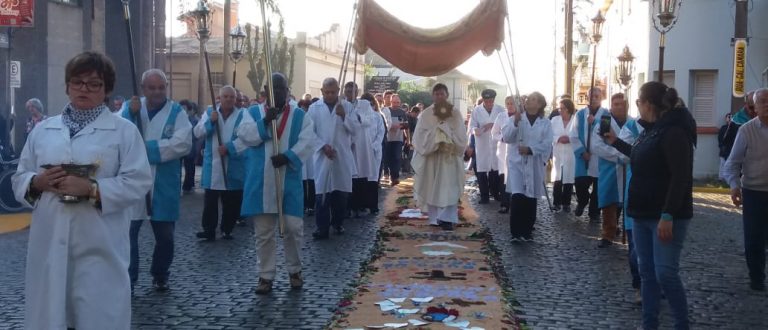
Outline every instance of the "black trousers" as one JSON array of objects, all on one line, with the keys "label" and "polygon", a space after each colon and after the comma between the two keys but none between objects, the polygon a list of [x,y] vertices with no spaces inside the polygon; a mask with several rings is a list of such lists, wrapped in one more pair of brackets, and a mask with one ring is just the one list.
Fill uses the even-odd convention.
[{"label": "black trousers", "polygon": [[481,200],[488,201],[492,195],[495,199],[499,199],[499,192],[498,188],[499,180],[499,172],[494,170],[486,172],[477,172],[476,175],[480,192]]},{"label": "black trousers", "polygon": [[[581,177],[576,177],[575,179],[577,202],[580,207],[584,207],[589,206],[588,211],[588,215],[591,217],[599,217],[600,213],[598,206],[598,185],[597,183],[598,179],[590,176],[583,176]],[[591,185],[592,189],[591,194],[589,189]]]},{"label": "black trousers", "polygon": [[324,194],[318,194],[316,198],[315,217],[317,231],[321,233],[328,233],[330,227],[332,226],[337,229],[342,227],[344,218],[347,216],[347,210],[348,192],[334,191],[333,192]]},{"label": "black trousers", "polygon": [[498,186],[498,190],[500,197],[500,206],[503,207],[509,207],[511,197],[510,193],[506,192],[506,184],[505,177],[504,173],[499,175]]},{"label": "black trousers", "polygon": [[367,178],[352,178],[352,192],[350,196],[348,208],[352,211],[360,211],[366,208],[366,199]]},{"label": "black trousers", "polygon": [[522,194],[512,194],[510,201],[510,230],[513,238],[531,238],[536,218],[536,214],[537,200],[534,198],[530,198]]},{"label": "black trousers", "polygon": [[206,189],[204,197],[204,206],[202,220],[202,226],[204,231],[208,233],[215,233],[218,225],[219,212],[218,208],[220,200],[222,205],[221,224],[221,233],[231,233],[240,214],[243,195],[243,190],[216,190]]},{"label": "black trousers", "polygon": [[304,209],[313,209],[315,206],[315,184],[314,180],[303,180],[304,205]]},{"label": "black trousers", "polygon": [[555,181],[553,187],[553,202],[555,206],[566,205],[570,206],[573,192],[573,184],[562,184],[562,181]]},{"label": "black trousers", "polygon": [[380,210],[378,206],[379,202],[379,183],[375,181],[367,181],[365,191],[365,202],[364,207],[369,209],[372,212],[376,212]]}]

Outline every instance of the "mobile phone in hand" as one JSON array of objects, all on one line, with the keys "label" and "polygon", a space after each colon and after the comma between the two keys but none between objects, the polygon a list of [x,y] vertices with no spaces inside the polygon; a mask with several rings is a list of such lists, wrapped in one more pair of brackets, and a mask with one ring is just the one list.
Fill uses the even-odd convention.
[{"label": "mobile phone in hand", "polygon": [[602,115],[600,121],[599,132],[598,132],[600,136],[601,136],[611,131],[611,116],[609,115]]}]

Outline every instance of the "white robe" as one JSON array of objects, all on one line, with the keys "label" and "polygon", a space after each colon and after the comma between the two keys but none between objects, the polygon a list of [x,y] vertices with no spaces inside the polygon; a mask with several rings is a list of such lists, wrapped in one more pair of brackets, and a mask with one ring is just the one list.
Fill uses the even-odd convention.
[{"label": "white robe", "polygon": [[[467,145],[467,136],[463,118],[458,110],[454,109],[451,117],[441,124],[433,112],[433,106],[430,106],[421,113],[415,129],[413,138],[414,154],[411,163],[415,172],[414,197],[422,210],[432,213],[440,213],[440,208],[450,208],[456,206],[462,194],[465,180],[464,175],[463,153]],[[439,219],[446,221],[454,219]]]},{"label": "white robe", "polygon": [[[175,119],[174,130],[170,139],[163,139],[163,134],[170,115],[172,106],[179,106],[178,104],[168,99],[163,109],[158,112],[150,122],[146,105],[146,99],[142,96],[140,113],[144,132],[144,139],[147,144],[151,141],[157,141],[160,157],[159,162],[166,162],[181,158],[188,155],[192,145],[192,126],[185,111],[180,111]],[[141,202],[135,204],[130,207],[130,211],[134,220],[145,219],[149,219],[146,208],[146,203],[143,199]],[[161,176],[156,175],[157,164],[150,163],[151,166],[152,176],[156,181],[166,179]],[[158,203],[157,198],[153,193],[153,208],[156,208]],[[127,109],[129,102],[125,102],[123,110]],[[176,219],[161,219],[167,221]],[[158,220],[156,217],[152,220]]]},{"label": "white robe", "polygon": [[[599,187],[598,191],[600,200],[607,199],[612,200],[614,196],[602,196],[608,193],[617,193],[619,202],[623,201],[626,168],[629,159],[615,148],[605,143],[602,137],[599,136],[599,126],[592,131],[593,147],[593,154],[600,159],[600,179],[614,171],[615,171],[616,183],[611,182],[611,186],[610,190]],[[617,135],[622,131],[615,119],[611,115],[611,128]],[[608,169],[604,170],[604,166],[609,163],[613,165],[612,172]],[[627,123],[633,118],[627,117]],[[604,181],[600,180],[599,183]]]},{"label": "white robe", "polygon": [[[271,160],[275,144],[271,128],[264,125],[263,120],[265,114],[263,108],[253,105],[243,116],[241,123],[237,129],[237,135],[249,149],[246,164],[247,171],[245,181],[241,211],[242,216],[249,217],[267,214],[278,214],[276,199],[276,172]],[[288,113],[282,134],[279,138],[278,153],[285,155],[289,162],[280,168],[280,179],[282,183],[283,193],[283,212],[287,215],[300,218],[304,215],[302,174],[301,169],[306,159],[310,158],[314,148],[315,135],[312,128],[312,120],[299,108],[294,108]],[[283,112],[274,120],[279,128],[286,112]]]},{"label": "white robe", "polygon": [[[584,108],[578,111],[572,118],[573,123],[570,133],[570,139],[575,155],[576,161],[575,168],[576,166],[575,176],[590,176],[596,178],[599,176],[598,157],[591,157],[589,162],[585,162],[576,152],[582,153],[587,151],[587,148],[590,152],[595,143],[594,139],[589,141],[590,147],[585,147],[588,141],[587,137],[591,135],[592,128],[599,126],[599,122],[602,115],[608,113],[607,109],[601,107],[597,110],[591,128],[588,122],[589,108]],[[588,168],[583,168],[588,165]]]},{"label": "white robe", "polygon": [[508,119],[508,115],[504,113],[497,116],[493,127],[491,131],[491,136],[492,140],[496,142],[496,157],[497,155],[499,174],[502,175],[506,175],[508,172],[507,158],[508,148],[508,144],[502,141],[503,139],[502,129]]},{"label": "white robe", "polygon": [[551,119],[551,124],[553,132],[553,163],[551,175],[554,181],[562,181],[563,184],[573,184],[575,181],[575,157],[572,143],[559,143],[558,139],[563,136],[570,137],[570,133],[576,117],[572,116],[567,126],[564,126],[562,116],[556,116]]},{"label": "white robe", "polygon": [[[21,154],[16,173],[12,179],[14,195],[19,202],[33,209],[28,243],[25,285],[25,329],[65,329],[70,326],[79,329],[129,329],[131,320],[130,282],[127,271],[129,263],[129,245],[128,234],[131,218],[126,209],[135,204],[142,204],[153,182],[144,142],[133,124],[105,110],[96,119],[71,138],[67,127],[63,124],[61,116],[52,117],[38,124],[31,133]],[[100,212],[91,203],[65,204],[60,202],[57,194],[45,191],[33,206],[24,198],[34,175],[43,171],[41,165],[64,163],[91,164],[96,162],[99,166],[92,178],[98,182],[102,207]]]},{"label": "white robe", "polygon": [[375,176],[367,178],[369,182],[378,182],[378,177],[380,172],[383,154],[383,147],[382,142],[384,138],[386,130],[385,129],[385,125],[384,116],[378,112],[374,112],[374,123],[373,134],[369,134],[370,142],[373,151],[374,157],[374,162],[373,166],[375,169]]},{"label": "white robe", "polygon": [[490,113],[481,105],[477,106],[471,113],[468,125],[469,132],[475,136],[475,152],[477,172],[487,172],[493,170],[498,170],[498,160],[496,154],[496,144],[491,137],[491,129],[486,130],[481,127],[487,124],[493,124],[498,116],[506,112],[500,105],[494,105]]},{"label": "white robe", "polygon": [[[510,145],[507,156],[508,168],[506,191],[512,194],[523,194],[530,198],[537,198],[545,194],[544,177],[545,166],[551,152],[551,146],[553,134],[550,121],[543,117],[537,118],[532,126],[524,113],[518,126],[514,126],[515,116],[509,117],[506,124],[502,129],[503,140]],[[522,145],[530,147],[532,155],[520,155],[517,148]]]},{"label": "white robe", "polygon": [[[229,116],[225,119],[217,106],[218,120],[214,129],[219,130],[223,141],[221,143],[226,146],[231,141],[235,151],[239,153],[247,148],[242,139],[238,138],[232,139],[237,130],[236,123],[242,112],[242,117],[241,122],[247,115],[246,110],[242,108],[235,108]],[[211,175],[202,181],[210,182],[210,186],[204,188],[214,190],[229,190],[225,183],[221,160],[223,159],[228,168],[232,166],[227,156],[221,157],[218,151],[219,142],[217,134],[213,134],[211,138],[211,144],[214,150],[211,150],[210,171],[203,171],[202,175]],[[194,128],[194,136],[200,139],[204,139],[207,135],[206,123],[210,121],[207,110]],[[240,190],[243,188],[239,187],[232,188],[230,181],[230,185],[229,189]],[[231,172],[227,172],[228,177],[232,176]]]},{"label": "white robe", "polygon": [[[358,173],[351,147],[353,134],[359,129],[360,123],[356,118],[352,103],[339,99],[336,104],[341,103],[346,113],[344,120],[335,113],[335,106],[331,110],[321,99],[310,105],[308,113],[314,124],[314,130],[317,137],[314,144],[315,188],[316,194],[329,193],[335,191],[352,192],[352,178]],[[336,159],[330,159],[321,151],[326,144],[331,146],[336,152]]]},{"label": "white robe", "polygon": [[374,116],[380,116],[374,112],[370,104],[367,100],[356,100],[355,107],[355,116],[350,117],[350,119],[359,121],[359,128],[354,133],[352,137],[352,150],[355,160],[357,171],[356,178],[364,178],[369,179],[374,178],[378,179],[378,167],[375,163],[374,154],[370,144],[371,138],[368,136],[375,133],[376,129],[375,125],[379,123]]}]

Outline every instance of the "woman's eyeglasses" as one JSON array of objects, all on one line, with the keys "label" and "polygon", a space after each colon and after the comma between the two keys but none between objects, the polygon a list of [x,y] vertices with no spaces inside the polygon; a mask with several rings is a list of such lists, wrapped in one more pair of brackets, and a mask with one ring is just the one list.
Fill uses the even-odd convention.
[{"label": "woman's eyeglasses", "polygon": [[68,82],[69,86],[72,88],[83,90],[84,86],[86,90],[90,92],[94,92],[98,91],[104,86],[104,82],[93,80],[95,81],[87,81],[77,80],[73,79]]}]

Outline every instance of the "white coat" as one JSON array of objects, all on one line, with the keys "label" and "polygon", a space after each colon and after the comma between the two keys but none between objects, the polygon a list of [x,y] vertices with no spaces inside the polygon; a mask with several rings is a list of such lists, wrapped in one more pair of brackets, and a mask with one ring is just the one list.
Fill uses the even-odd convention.
[{"label": "white coat", "polygon": [[[145,143],[150,151],[150,164],[153,178],[157,181],[152,185],[157,185],[158,180],[173,180],[177,178],[169,178],[156,175],[158,163],[162,163],[181,158],[188,155],[192,145],[192,126],[185,111],[179,111],[176,117],[173,132],[171,138],[163,138],[164,132],[172,107],[180,107],[177,103],[168,99],[164,107],[150,121],[147,112],[146,99],[142,96],[140,112]],[[178,202],[172,203],[159,202],[153,188],[153,215],[170,213],[178,215]],[[133,220],[148,219],[146,203],[142,201],[131,206],[130,210]],[[174,210],[159,210],[159,204],[163,206],[174,205]],[[152,154],[156,147],[159,159],[152,160]],[[127,111],[129,102],[124,102],[123,112]],[[161,219],[153,218],[153,220],[174,221],[178,219]],[[173,194],[174,199],[177,194]],[[180,197],[180,188],[178,196]]]},{"label": "white coat", "polygon": [[[358,173],[351,147],[353,134],[359,129],[360,123],[356,118],[353,105],[346,101],[340,99],[336,101],[342,105],[346,114],[344,120],[335,113],[335,105],[331,110],[321,99],[310,105],[308,114],[314,124],[313,128],[316,136],[314,147],[315,187],[316,194],[329,193],[335,191],[352,192],[352,178]],[[336,159],[330,159],[323,153],[322,148],[326,144],[331,146],[336,153]]]},{"label": "white coat", "polygon": [[[598,190],[600,203],[599,206],[623,201],[626,167],[628,164],[629,159],[615,148],[605,143],[602,137],[599,136],[599,126],[592,131],[593,147],[593,154],[600,159],[599,169],[600,173],[598,184],[603,183]],[[614,117],[611,116],[611,128],[617,135],[624,129],[618,125]],[[633,119],[628,117],[625,125]]]},{"label": "white coat", "polygon": [[[532,126],[524,113],[517,127],[514,123],[515,117],[509,117],[506,124],[502,129],[503,141],[509,145],[507,157],[508,171],[506,182],[506,191],[512,194],[523,194],[530,198],[537,198],[544,195],[544,174],[546,163],[550,155],[553,134],[550,121],[543,117],[537,118]],[[532,155],[521,156],[518,151],[518,146],[527,146],[532,150]]]},{"label": "white coat", "polygon": [[354,112],[357,115],[350,117],[350,119],[359,121],[359,128],[352,136],[352,150],[355,160],[357,171],[356,178],[365,178],[367,179],[374,178],[378,179],[378,166],[375,162],[374,155],[369,136],[376,132],[375,126],[378,122],[374,116],[379,116],[373,110],[370,104],[367,100],[357,100],[354,104]]},{"label": "white coat", "polygon": [[498,160],[496,154],[496,143],[491,138],[491,129],[483,129],[482,127],[487,124],[493,124],[497,116],[506,112],[500,105],[494,105],[490,112],[485,109],[483,105],[478,105],[472,112],[468,124],[468,131],[475,136],[475,152],[477,172],[486,172],[494,170],[498,170]]},{"label": "white coat", "polygon": [[[232,161],[233,155],[241,152],[247,148],[241,138],[237,137],[237,126],[242,123],[243,118],[247,116],[246,110],[242,108],[235,108],[225,120],[219,108],[217,105],[218,119],[214,129],[219,131],[222,139],[221,144],[228,147],[228,156],[221,157],[218,151],[219,142],[217,134],[212,134],[211,139],[211,147],[210,153],[206,151],[204,157],[209,159],[204,159],[204,168],[201,180],[205,189],[216,190],[242,190],[244,177],[239,173],[232,173],[241,171],[233,167]],[[193,130],[194,135],[199,139],[204,139],[207,137],[210,118],[206,110]],[[226,186],[222,169],[222,158],[228,168],[227,174],[228,178]],[[242,162],[239,158],[234,162]],[[242,163],[236,164],[242,166]]]},{"label": "white coat", "polygon": [[500,176],[508,174],[507,155],[508,144],[502,141],[503,139],[502,128],[506,123],[509,117],[506,113],[504,113],[497,116],[491,131],[491,137],[494,142],[496,142],[496,154],[498,161],[498,167]]},{"label": "white coat", "polygon": [[382,146],[383,148],[382,142],[386,133],[384,116],[379,112],[374,112],[374,126],[375,126],[372,130],[372,134],[369,134],[370,142],[373,151],[374,157],[374,162],[373,166],[375,169],[375,175],[372,177],[368,177],[368,182],[378,182],[378,177],[380,172],[383,154]]},{"label": "white coat", "polygon": [[[589,108],[584,108],[578,111],[572,118],[573,123],[570,133],[570,141],[574,150],[575,162],[575,177],[590,176],[596,178],[599,176],[598,157],[591,157],[589,162],[584,161],[581,156],[584,152],[591,151],[595,141],[587,137],[591,135],[592,128],[599,126],[600,119],[602,115],[608,113],[607,109],[601,107],[596,112],[592,126],[588,122]],[[589,146],[587,147],[588,142]]]},{"label": "white coat", "polygon": [[559,143],[558,139],[563,136],[570,138],[570,134],[576,116],[572,116],[567,125],[564,125],[562,116],[556,116],[551,119],[551,124],[553,132],[553,163],[551,175],[554,181],[562,181],[563,184],[573,184],[575,181],[575,157],[572,143]]},{"label": "white coat", "polygon": [[[85,127],[72,138],[60,115],[41,122],[31,133],[21,154],[16,172],[12,180],[14,195],[20,203],[33,208],[29,239],[25,285],[25,329],[65,329],[69,327],[86,330],[107,329],[129,329],[131,321],[130,282],[127,271],[129,263],[129,245],[128,234],[131,218],[125,208],[142,203],[153,182],[144,142],[134,124],[110,113],[106,107],[96,120]],[[32,177],[43,170],[40,166],[61,163],[99,164],[93,177],[98,183],[101,199],[101,212],[88,202],[73,204],[61,203],[57,194],[45,191],[35,203],[25,199]]]}]

